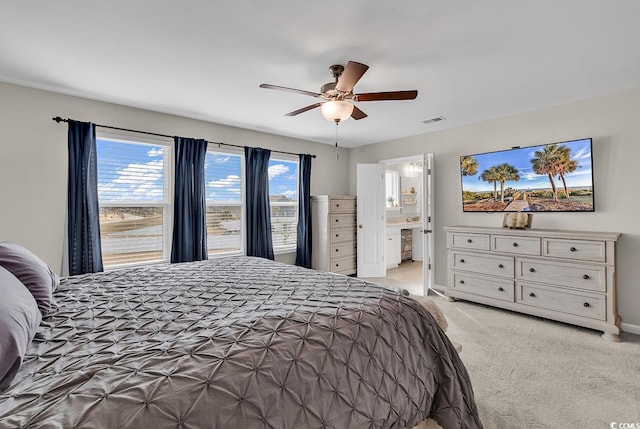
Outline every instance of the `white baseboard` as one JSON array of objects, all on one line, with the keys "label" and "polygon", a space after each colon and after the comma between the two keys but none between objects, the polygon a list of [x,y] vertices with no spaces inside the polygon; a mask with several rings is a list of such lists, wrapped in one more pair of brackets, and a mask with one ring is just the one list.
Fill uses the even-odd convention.
[{"label": "white baseboard", "polygon": [[635,325],[627,323],[622,323],[621,326],[623,332],[631,333],[635,334],[640,335],[640,325]]},{"label": "white baseboard", "polygon": [[444,291],[446,288],[446,286],[440,285],[434,283],[432,286],[432,289],[434,289],[440,292],[444,292]]}]

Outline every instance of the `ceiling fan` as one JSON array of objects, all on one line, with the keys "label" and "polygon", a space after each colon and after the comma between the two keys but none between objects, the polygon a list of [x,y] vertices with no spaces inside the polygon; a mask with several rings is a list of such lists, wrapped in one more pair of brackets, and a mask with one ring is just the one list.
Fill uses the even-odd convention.
[{"label": "ceiling fan", "polygon": [[355,121],[369,116],[351,102],[394,100],[411,100],[417,98],[418,90],[412,90],[353,94],[353,88],[368,69],[367,65],[352,61],[349,61],[346,66],[338,65],[332,65],[329,69],[336,81],[323,84],[319,93],[268,84],[260,84],[261,88],[280,90],[312,96],[324,100],[288,113],[284,116],[295,116],[301,113],[320,107],[323,115],[327,120],[338,123],[352,117]]}]

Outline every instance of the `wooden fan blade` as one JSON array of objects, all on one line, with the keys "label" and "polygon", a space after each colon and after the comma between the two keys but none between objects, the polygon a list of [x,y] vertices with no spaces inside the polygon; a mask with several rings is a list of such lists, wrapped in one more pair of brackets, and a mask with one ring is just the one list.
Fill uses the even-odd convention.
[{"label": "wooden fan blade", "polygon": [[274,85],[266,84],[262,84],[261,83],[260,88],[271,89],[280,90],[290,92],[316,97],[320,97],[323,95],[321,94],[308,91],[291,88]]},{"label": "wooden fan blade", "polygon": [[368,115],[358,108],[359,107],[354,106],[351,116],[354,120],[357,120],[362,119],[367,117]]},{"label": "wooden fan blade", "polygon": [[293,111],[289,113],[285,114],[285,116],[295,116],[299,114],[318,107],[322,105],[324,103],[317,103],[310,105],[300,109]]},{"label": "wooden fan blade", "polygon": [[353,101],[372,101],[395,100],[409,100],[417,98],[418,90],[410,90],[408,91],[402,91],[380,92],[372,93],[354,94]]},{"label": "wooden fan blade", "polygon": [[369,66],[357,62],[349,61],[345,67],[344,70],[339,78],[336,86],[336,90],[347,93],[352,91],[352,90],[355,85],[367,70],[368,70]]}]

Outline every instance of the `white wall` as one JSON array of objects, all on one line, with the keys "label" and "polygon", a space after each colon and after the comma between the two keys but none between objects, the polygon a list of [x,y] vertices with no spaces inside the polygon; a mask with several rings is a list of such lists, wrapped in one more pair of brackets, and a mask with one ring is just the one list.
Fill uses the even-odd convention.
[{"label": "white wall", "polygon": [[[296,153],[311,153],[317,155],[312,164],[312,194],[343,194],[348,192],[348,155],[336,160],[333,146],[305,141],[143,110],[0,83],[0,240],[15,242],[28,248],[38,255],[57,271],[61,273],[66,205],[67,163],[67,125],[54,123],[51,118],[55,116],[68,117],[79,120],[170,135],[178,135],[242,145],[254,146]],[[276,257],[280,261],[292,263],[296,255],[287,254]]]},{"label": "white wall", "polygon": [[623,234],[618,246],[618,309],[624,323],[640,326],[640,191],[638,178],[640,154],[640,89],[614,95],[595,98],[470,125],[357,148],[350,151],[350,194],[356,194],[356,164],[432,152],[435,154],[435,284],[446,285],[446,239],[442,226],[458,225],[500,226],[503,214],[463,213],[462,209],[459,164],[459,156],[468,154],[577,139],[587,137],[593,137],[593,163],[595,187],[595,213],[535,213],[533,219],[533,228],[550,228],[575,230],[619,232]]}]

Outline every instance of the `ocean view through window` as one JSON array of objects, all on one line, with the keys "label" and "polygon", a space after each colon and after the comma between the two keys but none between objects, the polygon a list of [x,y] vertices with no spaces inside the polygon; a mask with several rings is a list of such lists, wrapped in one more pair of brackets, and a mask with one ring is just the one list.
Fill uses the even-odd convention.
[{"label": "ocean view through window", "polygon": [[170,146],[104,138],[97,137],[98,185],[102,255],[105,268],[129,264],[167,261],[169,252],[169,193],[168,186],[169,172]]},{"label": "ocean view through window", "polygon": [[270,159],[268,174],[269,176],[269,188],[271,212],[272,237],[274,252],[282,251],[295,250],[297,235],[298,199],[298,162],[278,159]]},{"label": "ocean view through window", "polygon": [[208,255],[242,254],[243,250],[243,189],[242,156],[233,154],[208,151],[205,160],[205,181],[207,239]]},{"label": "ocean view through window", "polygon": [[[113,138],[109,135],[97,137],[98,181],[102,256],[105,268],[144,263],[168,262],[171,249],[172,194],[171,190],[173,141],[139,141],[131,139]],[[245,210],[244,191],[244,157],[240,154],[209,150],[205,159],[205,182],[207,247],[209,257],[239,255],[244,254],[244,214]],[[273,246],[276,253],[294,251],[296,245],[298,204],[297,200],[298,176],[298,161],[271,158],[268,169]]]}]

